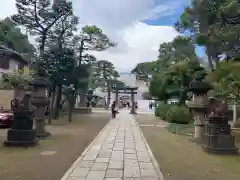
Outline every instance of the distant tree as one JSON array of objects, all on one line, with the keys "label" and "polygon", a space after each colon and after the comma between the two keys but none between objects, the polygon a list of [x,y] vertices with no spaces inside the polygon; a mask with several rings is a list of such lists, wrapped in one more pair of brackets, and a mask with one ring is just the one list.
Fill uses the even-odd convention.
[{"label": "distant tree", "polygon": [[115,46],[116,44],[112,42],[111,41],[106,34],[104,34],[102,30],[96,26],[94,25],[92,26],[86,26],[82,28],[82,31],[81,31],[79,36],[75,38],[76,42],[76,47],[78,50],[78,64],[82,64],[85,59],[88,59],[89,56],[90,55],[85,52],[89,51],[102,51],[107,49],[108,48]]},{"label": "distant tree", "polygon": [[41,58],[43,58],[45,47],[47,37],[50,30],[58,20],[64,16],[65,16],[70,13],[72,13],[72,3],[65,0],[51,2],[50,0],[16,0],[16,5],[18,12],[18,13],[12,16],[12,20],[18,25],[22,25],[26,27],[33,36],[38,36],[39,48],[39,50]]},{"label": "distant tree", "polygon": [[104,60],[100,60],[96,62],[96,70],[95,68],[96,73],[95,77],[96,77],[100,78],[98,79],[105,85],[103,86],[107,88],[107,95],[108,93],[107,102],[107,107],[105,108],[108,108],[110,104],[111,94],[112,87],[113,83],[118,83],[116,78],[119,76],[117,71],[116,71],[114,66],[111,62]]},{"label": "distant tree", "polygon": [[157,69],[156,65],[156,61],[152,61],[154,62],[145,62],[137,64],[136,67],[130,72],[136,74],[137,78],[140,79],[147,81],[148,81],[149,77],[149,76],[153,75],[153,74]]}]

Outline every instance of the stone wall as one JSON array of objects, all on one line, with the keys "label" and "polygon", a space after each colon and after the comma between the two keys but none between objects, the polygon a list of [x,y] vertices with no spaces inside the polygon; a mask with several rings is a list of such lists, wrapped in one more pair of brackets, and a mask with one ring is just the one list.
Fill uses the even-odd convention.
[{"label": "stone wall", "polygon": [[11,109],[11,104],[10,106],[11,102],[12,98],[13,100],[13,90],[0,90],[0,107],[3,107],[5,109]]}]

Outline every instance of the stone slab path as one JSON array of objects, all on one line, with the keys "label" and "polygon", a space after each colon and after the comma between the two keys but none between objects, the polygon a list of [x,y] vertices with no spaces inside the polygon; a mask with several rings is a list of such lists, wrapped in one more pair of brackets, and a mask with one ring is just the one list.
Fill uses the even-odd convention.
[{"label": "stone slab path", "polygon": [[80,157],[78,159],[66,173],[61,180],[164,180],[159,170],[159,168],[145,139],[142,134],[140,129],[136,122],[135,118],[127,111],[122,110],[115,120],[111,120],[108,124],[99,134]]}]

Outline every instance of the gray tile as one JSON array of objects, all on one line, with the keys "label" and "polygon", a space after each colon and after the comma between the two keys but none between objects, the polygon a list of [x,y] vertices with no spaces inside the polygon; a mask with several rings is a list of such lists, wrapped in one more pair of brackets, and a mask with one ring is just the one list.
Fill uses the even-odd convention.
[{"label": "gray tile", "polygon": [[151,160],[149,156],[141,156],[143,157],[138,157],[138,161],[140,162],[144,162],[149,163],[151,162]]},{"label": "gray tile", "polygon": [[106,171],[90,171],[86,178],[86,180],[104,180],[105,172]]},{"label": "gray tile", "polygon": [[80,161],[77,165],[76,167],[89,168],[91,168],[94,162],[95,161]]},{"label": "gray tile", "polygon": [[141,169],[154,169],[154,165],[151,163],[139,162],[139,165]]},{"label": "gray tile", "polygon": [[108,169],[123,169],[123,161],[110,161],[108,165]]},{"label": "gray tile", "polygon": [[126,149],[125,147],[124,152],[126,154],[136,154],[136,150],[134,149]]},{"label": "gray tile", "polygon": [[71,174],[70,175],[70,176],[79,177],[86,177],[90,170],[90,168],[75,168]]},{"label": "gray tile", "polygon": [[124,154],[124,159],[132,159],[137,160],[137,158],[136,154]]},{"label": "gray tile", "polygon": [[123,176],[123,170],[114,170],[108,169],[106,173],[106,178],[122,178]]},{"label": "gray tile", "polygon": [[69,177],[65,180],[85,180],[85,177]]},{"label": "gray tile", "polygon": [[111,151],[106,151],[104,152],[100,152],[98,156],[98,158],[110,158],[112,153]]},{"label": "gray tile", "polygon": [[105,171],[107,168],[108,163],[101,163],[95,162],[92,167],[91,170],[92,171]]},{"label": "gray tile", "polygon": [[125,169],[124,170],[124,177],[141,177],[140,174],[140,169],[138,168],[127,168]]},{"label": "gray tile", "polygon": [[83,160],[86,161],[92,161],[96,159],[96,156],[91,155],[87,155],[83,157]]},{"label": "gray tile", "polygon": [[158,177],[157,172],[156,172],[154,168],[154,170],[146,169],[141,169],[141,173],[142,177],[154,177],[154,178]]},{"label": "gray tile", "polygon": [[105,162],[105,163],[109,162],[109,158],[96,158],[95,162]]}]

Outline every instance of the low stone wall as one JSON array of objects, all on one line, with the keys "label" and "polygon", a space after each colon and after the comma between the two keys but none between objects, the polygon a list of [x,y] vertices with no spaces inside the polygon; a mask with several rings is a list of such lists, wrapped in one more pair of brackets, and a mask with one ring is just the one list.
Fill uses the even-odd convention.
[{"label": "low stone wall", "polygon": [[11,101],[13,98],[13,90],[0,90],[0,107],[3,107],[5,109],[11,109]]}]

